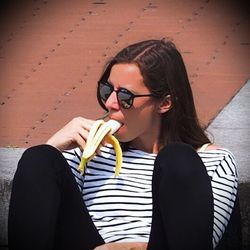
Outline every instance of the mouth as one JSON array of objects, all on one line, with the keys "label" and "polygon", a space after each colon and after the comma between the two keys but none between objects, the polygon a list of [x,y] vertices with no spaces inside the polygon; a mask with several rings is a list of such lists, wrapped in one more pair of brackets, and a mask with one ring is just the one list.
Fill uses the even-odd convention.
[{"label": "mouth", "polygon": [[106,113],[102,116],[97,119],[105,120],[103,121],[108,122],[110,121],[112,124],[112,121],[119,123],[119,125],[114,125],[118,127],[114,133],[114,134],[118,134],[116,133],[124,126],[124,122],[121,121],[117,119],[112,117],[110,113],[111,112],[108,112]]},{"label": "mouth", "polygon": [[111,134],[115,134],[121,127],[122,125],[123,124],[118,121],[113,119],[111,119],[106,122],[110,127],[111,129]]}]

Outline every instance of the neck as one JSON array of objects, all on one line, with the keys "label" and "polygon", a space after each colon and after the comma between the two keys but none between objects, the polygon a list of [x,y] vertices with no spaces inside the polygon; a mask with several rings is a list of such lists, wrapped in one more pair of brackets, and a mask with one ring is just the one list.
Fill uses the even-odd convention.
[{"label": "neck", "polygon": [[153,116],[151,122],[148,126],[148,129],[144,130],[144,133],[140,134],[140,136],[139,136],[130,142],[130,145],[138,149],[149,153],[153,153],[157,154],[159,152],[160,148],[159,139],[161,128],[161,118],[158,114],[157,116]]},{"label": "neck", "polygon": [[130,145],[135,148],[149,153],[153,153],[157,154],[158,153],[160,148],[159,146],[158,133],[155,134],[151,133],[149,134],[145,134],[138,138],[137,138],[132,141],[131,141]]}]

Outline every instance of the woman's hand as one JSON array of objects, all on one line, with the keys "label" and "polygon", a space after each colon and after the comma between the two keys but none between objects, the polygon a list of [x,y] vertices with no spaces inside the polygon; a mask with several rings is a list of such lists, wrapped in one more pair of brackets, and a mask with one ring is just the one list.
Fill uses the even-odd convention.
[{"label": "woman's hand", "polygon": [[95,120],[91,120],[80,117],[76,117],[78,118],[75,118],[66,125],[60,130],[51,137],[46,143],[56,148],[61,151],[66,150],[68,150],[74,148],[78,146],[82,149],[84,148],[89,131]]},{"label": "woman's hand", "polygon": [[126,242],[122,243],[108,243],[97,247],[93,250],[146,250],[147,248],[147,243],[141,242]]}]

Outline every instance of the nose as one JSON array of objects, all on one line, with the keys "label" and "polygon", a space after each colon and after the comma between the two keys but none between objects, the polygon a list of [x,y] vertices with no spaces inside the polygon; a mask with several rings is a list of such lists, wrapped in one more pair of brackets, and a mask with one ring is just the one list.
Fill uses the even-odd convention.
[{"label": "nose", "polygon": [[106,108],[109,110],[119,110],[119,105],[116,92],[114,90],[110,95],[105,104]]}]

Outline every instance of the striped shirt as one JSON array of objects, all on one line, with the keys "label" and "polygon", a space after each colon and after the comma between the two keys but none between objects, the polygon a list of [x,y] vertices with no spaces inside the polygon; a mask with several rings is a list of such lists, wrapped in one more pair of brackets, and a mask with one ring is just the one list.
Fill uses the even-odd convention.
[{"label": "striped shirt", "polygon": [[[118,177],[114,177],[115,161],[115,153],[112,147],[108,145],[101,148],[100,153],[93,158],[88,164],[83,177],[78,170],[82,154],[79,148],[63,152],[64,156],[69,164],[77,183],[92,219],[96,227],[106,243],[111,242],[148,242],[151,227],[152,215],[152,190],[151,188],[152,176],[156,154],[148,153],[135,149],[130,148],[128,151],[123,152],[123,160],[121,172]],[[216,247],[224,232],[230,218],[236,197],[238,181],[235,162],[234,158],[231,152],[226,149],[217,149],[202,152],[198,152],[206,168],[211,180],[214,203],[213,246]]]}]

